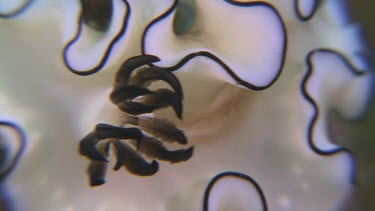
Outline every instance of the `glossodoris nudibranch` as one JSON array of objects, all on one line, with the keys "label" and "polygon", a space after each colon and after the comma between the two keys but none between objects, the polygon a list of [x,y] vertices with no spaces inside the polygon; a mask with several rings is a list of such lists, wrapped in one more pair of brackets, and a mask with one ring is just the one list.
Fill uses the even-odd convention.
[{"label": "glossodoris nudibranch", "polygon": [[345,119],[355,119],[364,114],[370,102],[374,82],[372,69],[360,55],[367,50],[356,24],[350,23],[342,0],[241,1],[229,0],[106,0],[71,0],[59,1],[35,0],[0,2],[1,73],[0,136],[2,208],[8,210],[190,210],[339,210],[355,185],[355,162],[349,150],[333,144],[328,118],[334,111]]}]

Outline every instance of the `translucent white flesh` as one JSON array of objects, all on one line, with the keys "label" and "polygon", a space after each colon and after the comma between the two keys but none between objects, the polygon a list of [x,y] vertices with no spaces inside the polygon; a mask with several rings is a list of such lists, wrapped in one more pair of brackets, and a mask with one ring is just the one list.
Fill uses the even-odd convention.
[{"label": "translucent white flesh", "polygon": [[[121,112],[110,103],[107,96],[113,84],[113,77],[121,62],[130,57],[141,53],[141,36],[147,24],[169,7],[172,1],[151,1],[130,0],[132,14],[126,34],[116,45],[106,67],[97,74],[85,77],[75,75],[64,67],[61,57],[63,45],[74,34],[78,12],[72,2],[39,0],[22,15],[10,20],[0,20],[0,36],[2,46],[0,52],[0,117],[17,123],[26,130],[28,138],[27,149],[16,169],[5,183],[7,190],[16,203],[16,210],[157,210],[202,210],[204,189],[215,175],[225,171],[237,171],[249,175],[258,182],[265,194],[269,210],[333,210],[341,204],[354,186],[351,181],[352,167],[350,156],[344,153],[328,156],[322,156],[312,151],[308,144],[307,130],[314,113],[312,105],[303,96],[300,88],[307,69],[305,59],[308,53],[318,48],[327,47],[346,55],[357,68],[366,66],[352,57],[362,47],[354,26],[342,24],[336,17],[330,16],[328,4],[324,4],[310,21],[303,23],[296,18],[292,0],[272,1],[282,17],[287,30],[288,42],[287,55],[283,72],[274,85],[264,91],[254,91],[235,86],[236,81],[227,74],[220,65],[206,57],[195,58],[175,72],[184,89],[184,121],[178,121],[170,109],[155,114],[175,121],[187,134],[190,145],[194,145],[194,156],[186,162],[172,165],[160,161],[160,171],[152,177],[143,178],[132,175],[123,169],[116,173],[108,168],[106,185],[89,189],[86,171],[88,160],[78,154],[78,141],[100,122],[115,124],[121,120]],[[239,76],[258,85],[266,85],[273,77],[280,58],[257,53],[262,50],[263,40],[247,39],[253,35],[247,24],[258,26],[258,22],[240,22],[216,24],[211,23],[219,17],[214,12],[223,11],[235,22],[244,8],[237,8],[222,1],[200,1],[201,6],[216,8],[221,10],[198,10],[198,17],[192,28],[205,32],[178,37],[171,34],[172,20],[166,20],[155,26],[155,35],[148,39],[155,44],[150,53],[158,53],[164,65],[174,64],[181,56],[199,48],[216,54],[231,67],[237,67]],[[315,67],[305,89],[317,103],[320,113],[314,132],[314,142],[321,151],[336,148],[329,139],[325,118],[333,107],[347,118],[357,117],[365,109],[372,81],[369,73],[359,76],[353,75],[335,53],[317,53],[311,58]],[[210,207],[233,208],[233,201],[238,201],[239,209],[251,202],[254,210],[259,210],[261,204],[255,190],[250,188],[238,189],[241,181],[223,180],[213,189]],[[266,23],[273,26],[261,29],[272,32],[278,24],[266,8],[246,8],[245,17],[259,20],[263,17],[271,17]],[[86,59],[83,52],[79,50],[72,54],[72,61],[78,68],[86,69],[96,62],[95,51],[90,51]],[[258,72],[250,67],[255,63],[268,70]],[[226,37],[236,36],[232,43],[220,41]],[[102,46],[96,43],[93,49],[101,49],[98,55],[102,53]],[[249,197],[236,197],[235,193],[243,193]],[[97,37],[88,31],[87,38]],[[123,22],[120,18],[115,20],[114,25]],[[219,33],[227,28],[231,28],[228,33]],[[281,48],[276,44],[276,52]],[[275,42],[280,43],[276,35]]]}]

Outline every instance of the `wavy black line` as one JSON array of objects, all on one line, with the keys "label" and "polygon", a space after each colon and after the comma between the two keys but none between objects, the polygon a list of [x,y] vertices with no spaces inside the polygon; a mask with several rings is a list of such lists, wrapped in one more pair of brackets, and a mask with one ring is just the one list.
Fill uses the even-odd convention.
[{"label": "wavy black line", "polygon": [[321,4],[321,0],[314,0],[313,8],[309,14],[305,15],[301,12],[299,4],[300,0],[294,0],[294,7],[295,13],[297,16],[299,20],[303,21],[307,21],[311,19],[315,14],[317,12],[318,8]]},{"label": "wavy black line", "polygon": [[69,63],[68,56],[68,52],[71,46],[72,46],[76,43],[80,36],[82,32],[83,22],[83,16],[82,7],[81,9],[77,25],[77,31],[75,36],[69,41],[68,41],[63,50],[63,60],[66,67],[73,73],[82,76],[86,76],[94,74],[101,70],[107,62],[110,54],[114,46],[121,37],[125,34],[129,21],[131,13],[131,8],[127,0],[122,0],[124,3],[126,8],[126,12],[123,19],[123,23],[119,31],[116,35],[110,42],[105,50],[103,55],[99,62],[93,68],[86,70],[82,70],[80,71],[73,68]]},{"label": "wavy black line", "polygon": [[312,61],[312,57],[314,53],[321,52],[332,53],[338,56],[348,68],[352,73],[358,76],[365,74],[365,72],[358,70],[350,63],[348,58],[336,51],[329,49],[320,48],[312,51],[307,55],[306,59],[307,71],[302,81],[301,86],[301,91],[303,96],[312,106],[314,111],[312,116],[308,125],[307,134],[308,144],[311,149],[316,153],[323,156],[330,156],[335,155],[340,153],[344,153],[349,155],[351,159],[352,173],[351,179],[353,184],[357,184],[356,177],[356,166],[355,157],[349,149],[339,146],[330,150],[323,150],[316,146],[314,142],[314,130],[320,113],[318,104],[309,93],[307,90],[307,85],[310,78],[314,72],[314,67]]},{"label": "wavy black line", "polygon": [[[280,76],[285,63],[285,60],[287,48],[287,35],[285,25],[281,16],[277,10],[271,4],[264,2],[257,1],[249,2],[238,2],[231,0],[222,0],[228,3],[237,6],[247,7],[258,6],[263,6],[269,8],[274,11],[277,16],[282,24],[282,34],[284,42],[283,45],[283,49],[281,61],[282,61],[280,66],[274,79],[268,84],[264,86],[257,86],[241,79],[240,77],[236,75],[234,71],[223,61],[217,56],[207,51],[202,51],[191,53],[187,55],[183,58],[176,64],[172,66],[168,67],[162,67],[172,71],[174,71],[180,68],[192,59],[196,57],[201,56],[206,57],[214,61],[222,67],[227,73],[233,79],[240,85],[252,90],[257,91],[263,90],[268,88],[274,84]],[[150,28],[155,24],[172,14],[177,8],[178,4],[178,0],[174,0],[173,4],[163,13],[159,16],[154,19],[147,25],[145,30],[142,36],[142,54],[146,54],[146,46],[145,42],[147,34]],[[154,64],[149,66],[155,66]]]},{"label": "wavy black line", "polygon": [[30,6],[34,1],[35,0],[30,0],[26,1],[15,9],[14,10],[7,13],[0,13],[0,18],[8,19],[13,18],[19,15],[29,8]]},{"label": "wavy black line", "polygon": [[207,186],[205,190],[203,202],[203,211],[208,211],[209,209],[209,201],[210,193],[216,183],[217,182],[221,179],[225,177],[234,177],[245,180],[247,182],[251,184],[255,189],[259,195],[262,204],[263,210],[263,211],[267,211],[268,207],[265,195],[262,190],[260,186],[256,181],[256,180],[249,176],[245,174],[239,172],[227,171],[228,172],[223,172],[218,174],[214,177],[211,180]]},{"label": "wavy black line", "polygon": [[12,122],[6,121],[0,121],[0,127],[7,127],[12,129],[15,130],[18,136],[19,142],[19,146],[15,153],[12,160],[11,159],[10,164],[6,165],[6,168],[4,169],[0,169],[0,183],[12,172],[18,163],[26,147],[26,135],[22,128],[16,124]]}]

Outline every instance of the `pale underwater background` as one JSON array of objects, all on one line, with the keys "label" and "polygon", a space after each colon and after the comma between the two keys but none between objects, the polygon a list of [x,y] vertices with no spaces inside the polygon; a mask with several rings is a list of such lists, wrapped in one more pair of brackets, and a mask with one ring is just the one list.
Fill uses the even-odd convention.
[{"label": "pale underwater background", "polygon": [[[340,134],[337,134],[338,138],[335,139],[339,145],[346,147],[352,150],[356,158],[359,170],[357,173],[358,179],[358,188],[355,192],[353,198],[349,201],[344,210],[355,210],[353,211],[361,210],[368,211],[375,210],[375,132],[375,107],[373,104],[368,114],[359,122],[348,123],[344,125],[340,125],[339,128]],[[364,29],[368,42],[372,49],[375,49],[375,2],[368,0],[350,0],[352,7],[352,15],[355,21],[361,22],[364,26]],[[375,65],[375,53],[373,53],[368,57],[372,61],[372,65]]]}]

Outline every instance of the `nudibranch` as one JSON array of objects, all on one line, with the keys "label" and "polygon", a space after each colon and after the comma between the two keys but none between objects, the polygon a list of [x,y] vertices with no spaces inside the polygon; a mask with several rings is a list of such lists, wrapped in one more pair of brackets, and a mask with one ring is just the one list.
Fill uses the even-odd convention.
[{"label": "nudibranch", "polygon": [[371,102],[374,83],[374,74],[369,63],[360,55],[368,50],[357,25],[349,20],[344,0],[271,0],[267,1],[233,0],[40,0],[0,1],[1,76],[0,107],[0,207],[4,210],[161,210],[336,210],[342,208],[356,185],[356,163],[350,150],[337,145],[329,129],[333,123],[327,120],[333,113],[347,120],[357,119],[364,115]]}]

